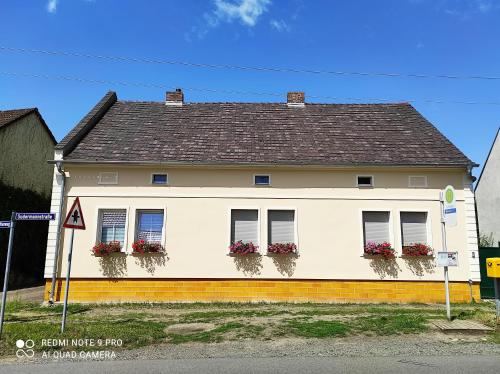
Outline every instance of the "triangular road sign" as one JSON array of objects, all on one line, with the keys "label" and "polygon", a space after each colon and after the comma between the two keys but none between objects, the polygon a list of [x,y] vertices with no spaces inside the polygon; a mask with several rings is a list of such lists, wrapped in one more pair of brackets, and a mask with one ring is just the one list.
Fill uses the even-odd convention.
[{"label": "triangular road sign", "polygon": [[83,215],[79,199],[77,196],[64,222],[63,227],[68,228],[78,229],[85,230],[85,224]]}]

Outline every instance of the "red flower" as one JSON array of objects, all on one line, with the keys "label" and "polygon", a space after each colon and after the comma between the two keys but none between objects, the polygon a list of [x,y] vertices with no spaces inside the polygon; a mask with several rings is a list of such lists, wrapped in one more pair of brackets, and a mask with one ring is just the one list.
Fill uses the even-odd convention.
[{"label": "red flower", "polygon": [[414,243],[414,244],[407,246],[403,246],[402,253],[406,256],[410,256],[414,257],[421,256],[432,256],[433,252],[433,249],[429,246],[425,244],[421,243]]},{"label": "red flower", "polygon": [[156,242],[147,242],[144,240],[138,240],[132,244],[133,253],[137,254],[152,253],[161,253],[165,251],[165,249],[160,243]]},{"label": "red flower", "polygon": [[244,255],[258,252],[258,246],[254,245],[252,242],[244,243],[240,240],[230,245],[229,248],[230,253],[235,254],[239,254]]},{"label": "red flower", "polygon": [[365,245],[364,249],[364,253],[367,255],[372,255],[376,256],[380,255],[386,259],[394,258],[395,256],[395,251],[392,247],[390,243],[385,242],[378,244],[374,242],[369,242]]},{"label": "red flower", "polygon": [[122,248],[120,242],[116,241],[111,241],[113,242],[105,243],[101,242],[95,245],[92,249],[92,253],[96,256],[106,256],[112,253],[116,253],[120,252]]},{"label": "red flower", "polygon": [[297,248],[296,244],[292,243],[274,243],[268,245],[268,249],[267,249],[269,253],[281,254],[285,254],[296,253],[297,249]]}]

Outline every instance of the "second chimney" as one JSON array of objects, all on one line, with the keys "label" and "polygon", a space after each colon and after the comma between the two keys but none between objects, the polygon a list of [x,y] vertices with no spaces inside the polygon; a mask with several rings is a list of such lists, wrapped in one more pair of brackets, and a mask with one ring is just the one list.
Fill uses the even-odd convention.
[{"label": "second chimney", "polygon": [[168,105],[175,105],[179,106],[183,105],[184,100],[184,96],[182,91],[179,87],[174,91],[167,91],[166,94],[166,100],[165,104]]},{"label": "second chimney", "polygon": [[287,95],[287,104],[288,106],[301,107],[305,106],[305,93],[303,92],[288,92]]}]

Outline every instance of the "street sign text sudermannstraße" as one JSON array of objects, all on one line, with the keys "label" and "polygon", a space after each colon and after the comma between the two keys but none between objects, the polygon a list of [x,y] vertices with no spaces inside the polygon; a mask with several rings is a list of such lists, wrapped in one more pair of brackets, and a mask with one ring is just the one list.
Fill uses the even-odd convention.
[{"label": "street sign text sudermannstra\u00dfe", "polygon": [[16,213],[15,216],[15,221],[28,220],[38,221],[43,220],[55,220],[55,213]]},{"label": "street sign text sudermannstra\u00dfe", "polygon": [[0,221],[0,229],[9,229],[11,226],[11,222],[9,221]]}]

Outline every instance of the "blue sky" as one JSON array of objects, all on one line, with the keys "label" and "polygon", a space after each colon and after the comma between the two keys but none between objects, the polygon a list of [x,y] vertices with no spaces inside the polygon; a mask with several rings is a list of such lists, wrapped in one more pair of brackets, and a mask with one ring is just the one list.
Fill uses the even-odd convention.
[{"label": "blue sky", "polygon": [[[0,6],[3,30],[0,36],[0,47],[8,47],[205,63],[359,72],[470,76],[500,76],[500,0],[379,0],[375,1],[237,0],[178,1],[74,0],[32,0],[28,1],[3,1]],[[500,80],[444,79],[268,72],[190,67],[179,65],[134,63],[0,50],[0,109],[37,106],[59,141],[76,123],[109,89],[116,90],[120,99],[162,101],[165,89],[161,87],[138,87],[115,84],[84,83],[71,80],[33,78],[29,75],[65,76],[96,80],[135,82],[185,88],[186,101],[284,101],[286,91],[303,90],[309,96],[331,97],[308,99],[313,102],[371,102],[378,98],[396,102],[415,100],[413,105],[474,161],[483,164],[494,136],[500,124],[500,105],[474,105],[449,103],[453,101],[500,102]],[[199,91],[186,88],[246,91],[283,94],[279,96]],[[440,100],[448,103],[430,103],[426,100]],[[28,74],[21,77],[9,73]]]}]

